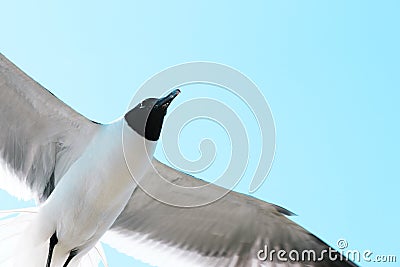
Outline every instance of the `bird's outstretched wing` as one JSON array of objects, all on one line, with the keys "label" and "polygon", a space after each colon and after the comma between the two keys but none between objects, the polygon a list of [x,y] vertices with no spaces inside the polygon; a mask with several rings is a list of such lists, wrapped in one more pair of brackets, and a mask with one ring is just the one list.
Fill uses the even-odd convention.
[{"label": "bird's outstretched wing", "polygon": [[[0,188],[5,189],[14,195],[25,199],[34,198],[39,201],[44,201],[51,193],[58,181],[69,167],[76,159],[84,149],[90,138],[97,130],[99,126],[78,113],[65,104],[19,69],[0,53]],[[21,183],[24,187],[18,187]]]},{"label": "bird's outstretched wing", "polygon": [[[150,197],[138,187],[133,194],[129,202],[112,227],[103,237],[103,241],[120,251],[138,259],[156,266],[290,266],[357,266],[344,258],[341,262],[338,253],[332,253],[338,258],[335,262],[329,259],[329,246],[321,240],[287,218],[288,211],[277,206],[240,193],[231,192],[224,197],[213,203],[205,206],[193,208],[180,208],[164,204]],[[168,180],[179,185],[192,187],[204,185],[205,182],[171,168],[154,159],[154,167]],[[157,188],[157,184],[146,184],[153,187],[152,193],[169,194],[177,198],[185,198],[191,196],[184,196],[178,191],[169,189],[167,193],[164,188]],[[209,188],[211,194],[223,189],[214,185]],[[143,180],[157,174],[151,169],[145,176]],[[287,252],[281,256],[281,262],[277,256],[277,252],[282,249]],[[265,245],[269,253],[264,261],[257,259],[265,257]],[[317,261],[323,250],[327,250],[326,254],[321,256],[324,260]],[[269,257],[271,250],[276,251]]]}]

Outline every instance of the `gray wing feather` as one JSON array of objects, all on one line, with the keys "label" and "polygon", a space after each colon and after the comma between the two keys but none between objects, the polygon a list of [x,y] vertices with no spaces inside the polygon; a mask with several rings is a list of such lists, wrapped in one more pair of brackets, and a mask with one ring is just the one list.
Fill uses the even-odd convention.
[{"label": "gray wing feather", "polygon": [[98,126],[66,105],[47,90],[24,73],[0,53],[0,164],[3,171],[0,180],[0,187],[12,192],[20,197],[24,197],[19,191],[15,192],[14,188],[7,187],[9,176],[18,180],[29,189],[31,196],[40,201],[44,200],[49,196],[55,185],[62,175],[80,154],[85,146],[85,142],[94,134]]},{"label": "gray wing feather", "polygon": [[[209,205],[193,208],[179,208],[160,203],[149,196],[138,187],[124,210],[104,237],[104,241],[122,252],[156,266],[180,266],[179,261],[184,266],[306,266],[357,266],[350,262],[346,261],[326,262],[328,261],[295,263],[290,264],[283,262],[264,262],[257,260],[257,252],[267,245],[271,249],[283,249],[288,252],[294,249],[298,251],[309,249],[319,252],[329,248],[327,244],[287,218],[284,214],[293,214],[283,208],[237,192],[231,192],[221,199]],[[155,160],[154,164],[158,172],[170,181],[182,186],[202,186],[205,182],[171,168]],[[177,192],[162,192],[164,188],[158,188],[160,194],[171,194],[178,198],[183,197]],[[155,173],[151,169],[143,179]],[[211,190],[222,190],[217,186],[212,186]],[[146,250],[151,252],[148,256]],[[171,260],[176,256],[176,261]]]}]

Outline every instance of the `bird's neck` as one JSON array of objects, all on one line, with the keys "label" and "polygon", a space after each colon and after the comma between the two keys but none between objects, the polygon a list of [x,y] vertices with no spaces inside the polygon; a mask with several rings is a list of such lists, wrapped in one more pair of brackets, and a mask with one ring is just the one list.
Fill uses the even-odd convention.
[{"label": "bird's neck", "polygon": [[128,168],[130,172],[134,179],[141,179],[147,169],[150,165],[156,147],[157,141],[152,141],[148,140],[136,132],[130,127],[129,127],[125,121],[122,121],[122,147],[125,160]]}]

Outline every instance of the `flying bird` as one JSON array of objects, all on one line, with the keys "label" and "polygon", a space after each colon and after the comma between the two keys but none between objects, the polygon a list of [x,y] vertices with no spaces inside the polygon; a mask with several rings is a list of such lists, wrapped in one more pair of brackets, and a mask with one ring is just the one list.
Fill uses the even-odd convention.
[{"label": "flying bird", "polygon": [[[321,240],[288,218],[292,213],[283,208],[246,195],[231,191],[220,199],[210,204],[193,208],[176,207],[161,202],[148,195],[135,181],[150,181],[159,174],[173,184],[190,187],[206,185],[206,182],[167,166],[152,157],[162,129],[163,122],[169,105],[180,92],[178,88],[162,98],[151,98],[143,100],[119,119],[109,124],[96,123],[76,112],[24,73],[0,53],[0,187],[18,197],[35,199],[37,206],[30,209],[0,212],[0,266],[64,267],[85,266],[98,266],[100,261],[108,265],[100,244],[104,242],[121,252],[155,266],[336,266],[356,266]],[[164,188],[156,183],[147,183],[153,192],[179,200],[201,198],[201,195],[184,195],[178,190]],[[215,185],[208,185],[209,194],[217,194],[226,190]],[[285,252],[277,256],[280,250]],[[276,253],[271,255],[273,249]]]}]

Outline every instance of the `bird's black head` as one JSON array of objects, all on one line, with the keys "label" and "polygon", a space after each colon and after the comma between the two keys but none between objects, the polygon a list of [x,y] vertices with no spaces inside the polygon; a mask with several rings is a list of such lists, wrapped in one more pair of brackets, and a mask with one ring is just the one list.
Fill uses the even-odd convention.
[{"label": "bird's black head", "polygon": [[156,141],[159,139],[164,119],[168,107],[174,98],[180,93],[180,89],[176,89],[166,96],[158,99],[156,98],[149,98],[144,100],[135,107],[125,114],[125,119],[128,125],[136,132],[140,135],[146,138],[147,140]]}]

